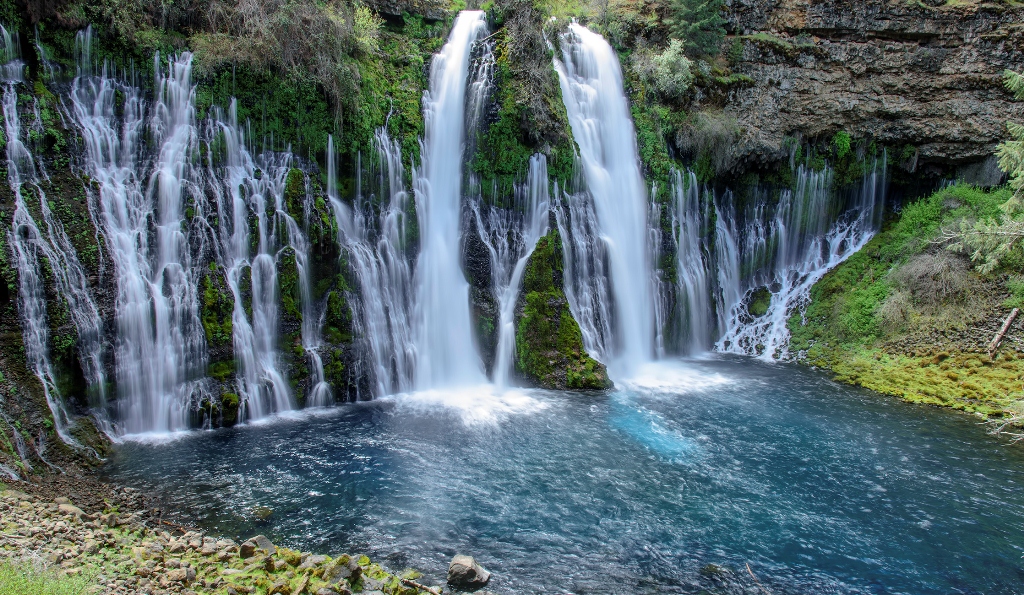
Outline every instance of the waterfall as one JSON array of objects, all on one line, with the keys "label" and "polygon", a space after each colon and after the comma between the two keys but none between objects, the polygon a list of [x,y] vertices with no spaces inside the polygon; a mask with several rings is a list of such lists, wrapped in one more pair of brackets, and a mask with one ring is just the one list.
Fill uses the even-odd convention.
[{"label": "waterfall", "polygon": [[563,245],[564,290],[573,315],[580,327],[584,345],[588,353],[598,355],[608,353],[607,345],[612,339],[612,299],[611,282],[606,267],[608,247],[601,239],[592,197],[586,191],[564,194],[560,207],[555,209],[556,220]]},{"label": "waterfall", "polygon": [[707,243],[710,210],[702,199],[701,189],[694,173],[673,171],[670,196],[672,209],[671,226],[676,253],[676,293],[679,304],[680,322],[679,334],[683,353],[701,353],[711,346],[712,327],[709,323],[711,308],[711,280],[709,274],[709,247]]},{"label": "waterfall", "polygon": [[472,45],[486,32],[485,12],[477,11],[462,11],[457,18],[447,43],[431,62],[429,90],[423,96],[425,135],[422,144],[422,161],[420,174],[414,176],[421,245],[415,275],[417,306],[415,329],[416,358],[415,387],[422,389],[448,386],[471,385],[484,383],[484,375],[472,334],[469,305],[469,286],[461,268],[460,233],[462,169],[465,128],[467,79]]},{"label": "waterfall", "polygon": [[[70,420],[58,390],[55,374],[49,358],[49,329],[47,325],[46,299],[40,265],[44,258],[53,277],[58,298],[63,301],[77,334],[77,354],[99,421],[105,421],[106,381],[102,363],[102,325],[96,305],[89,291],[87,277],[61,222],[51,212],[48,199],[39,184],[33,157],[22,141],[15,83],[22,80],[23,65],[19,55],[17,38],[1,27],[4,87],[3,110],[7,146],[8,180],[15,197],[15,209],[8,241],[14,251],[19,280],[19,309],[22,321],[28,363],[41,382],[46,400],[53,416],[58,436],[66,443],[77,444],[68,431]],[[45,236],[33,218],[25,199],[25,184],[31,185],[28,194],[38,196],[38,208],[44,224]]]},{"label": "waterfall", "polygon": [[480,205],[480,200],[472,204],[478,235],[489,252],[492,291],[498,302],[499,317],[497,349],[492,377],[495,384],[501,389],[508,386],[513,367],[513,357],[515,353],[515,310],[528,260],[540,238],[547,233],[550,201],[546,157],[540,153],[531,156],[526,183],[516,186],[512,208]]},{"label": "waterfall", "polygon": [[[7,243],[12,249],[19,280],[18,307],[23,328],[26,362],[41,382],[45,398],[52,415],[56,432],[65,443],[78,444],[69,432],[70,418],[58,392],[56,378],[49,357],[49,331],[46,315],[46,299],[40,267],[40,258],[48,258],[52,255],[45,240],[28,210],[22,192],[23,179],[35,177],[33,158],[21,140],[15,83],[7,80],[3,94],[3,107],[7,147],[8,180],[15,197],[15,207],[11,228],[7,233]],[[10,41],[4,30],[5,43]],[[4,71],[5,77],[12,72]]]},{"label": "waterfall", "polygon": [[[222,166],[214,168],[214,149],[210,149],[207,164],[210,192],[216,204],[219,236],[217,262],[222,267],[233,298],[232,323],[232,342],[238,370],[236,381],[241,406],[240,419],[257,419],[274,412],[293,409],[291,391],[280,365],[278,347],[277,243],[272,236],[277,227],[268,218],[268,210],[277,214],[291,156],[264,154],[257,163],[246,147],[244,136],[237,122],[236,102],[232,100],[226,119],[218,109],[211,120],[211,139],[223,141]],[[251,319],[244,306],[243,282],[251,288]],[[258,236],[255,255],[251,254],[253,243],[251,236],[253,218]]]},{"label": "waterfall", "polygon": [[[118,331],[115,357],[117,377],[120,430],[125,433],[166,432],[187,429],[189,406],[203,391],[206,365],[205,341],[198,313],[196,270],[191,266],[189,246],[195,238],[185,212],[186,192],[196,192],[195,184],[190,183],[192,158],[196,143],[194,89],[191,84],[191,55],[186,53],[170,60],[164,73],[157,55],[154,60],[156,97],[150,111],[148,140],[146,136],[145,104],[138,89],[117,84],[108,76],[105,64],[100,77],[92,76],[87,35],[79,35],[81,63],[71,89],[72,112],[85,140],[85,170],[99,189],[90,199],[90,208],[116,268],[116,323]],[[153,164],[139,162],[146,139],[158,149]],[[202,219],[202,200],[193,200],[190,206],[196,219]],[[115,111],[115,91],[121,91],[123,104]]]},{"label": "waterfall", "polygon": [[[832,189],[832,170],[827,167],[818,173],[801,166],[794,172],[796,182],[793,189],[783,191],[772,216],[768,217],[767,202],[763,198],[754,202],[753,212],[747,214],[745,224],[741,229],[734,210],[724,206],[718,207],[719,277],[723,292],[721,303],[726,314],[723,334],[715,346],[720,351],[756,355],[769,360],[785,357],[789,339],[788,318],[808,303],[811,287],[826,273],[860,249],[879,230],[886,189],[886,157],[875,158],[852,198],[844,202]],[[757,317],[748,310],[750,300],[761,285],[767,290],[770,300],[766,313]]]},{"label": "waterfall", "polygon": [[[339,228],[339,241],[346,252],[348,263],[356,278],[359,294],[355,316],[357,341],[363,358],[368,364],[372,397],[410,390],[413,384],[416,356],[412,326],[413,298],[412,268],[407,257],[410,201],[403,182],[402,158],[399,144],[391,139],[383,128],[376,131],[374,143],[379,163],[377,186],[381,196],[368,199],[358,192],[352,208],[341,202],[336,193],[335,157],[333,151],[333,138],[328,144],[328,192]],[[380,201],[380,218],[373,219],[373,205],[375,199]]]},{"label": "waterfall", "polygon": [[[580,148],[580,156],[596,219],[593,238],[604,244],[610,274],[614,335],[604,338],[601,350],[594,353],[620,375],[627,374],[653,356],[655,326],[647,236],[647,193],[641,172],[635,133],[623,87],[623,80],[618,57],[604,38],[577,24],[572,24],[561,39],[562,59],[554,61],[573,135]],[[573,309],[579,319],[589,314],[587,305],[579,304]],[[596,327],[598,323],[587,323],[580,326]],[[588,348],[599,344],[592,340]]]}]

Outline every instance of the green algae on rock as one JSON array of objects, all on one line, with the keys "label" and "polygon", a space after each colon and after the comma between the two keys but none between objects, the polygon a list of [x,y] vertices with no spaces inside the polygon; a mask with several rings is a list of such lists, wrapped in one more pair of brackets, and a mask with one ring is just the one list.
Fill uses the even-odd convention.
[{"label": "green algae on rock", "polygon": [[572,315],[562,287],[562,249],[559,231],[555,228],[539,240],[527,264],[522,292],[516,314],[516,367],[527,379],[542,387],[556,389],[605,389],[611,386],[605,366],[588,355],[584,347],[580,328]]}]

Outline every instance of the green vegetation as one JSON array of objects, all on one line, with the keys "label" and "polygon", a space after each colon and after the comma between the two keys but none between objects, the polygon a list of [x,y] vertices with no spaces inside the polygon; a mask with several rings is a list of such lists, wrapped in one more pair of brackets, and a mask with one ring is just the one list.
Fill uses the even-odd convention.
[{"label": "green vegetation", "polygon": [[[905,207],[899,219],[812,287],[811,300],[803,313],[795,313],[788,323],[792,333],[791,350],[802,352],[804,361],[832,370],[837,379],[917,402],[949,406],[985,414],[998,414],[1019,397],[1024,376],[1024,359],[1008,347],[993,360],[985,351],[991,334],[985,325],[998,324],[1006,315],[1005,294],[1016,294],[1003,269],[984,274],[971,270],[965,260],[936,244],[943,238],[943,230],[965,221],[996,216],[1011,194],[1005,189],[989,192],[965,186],[953,186]],[[1023,255],[1018,247],[1013,257],[1020,259]]]},{"label": "green vegetation", "polygon": [[580,328],[572,316],[561,285],[562,265],[561,239],[556,228],[540,239],[528,262],[524,277],[522,314],[517,323],[517,368],[528,378],[541,386],[550,388],[601,389],[610,385],[604,366],[589,357],[584,348]]},{"label": "green vegetation", "polygon": [[544,14],[528,0],[498,0],[490,9],[492,21],[502,27],[492,35],[495,46],[494,87],[493,95],[494,111],[488,115],[475,141],[475,151],[470,160],[470,167],[481,182],[480,190],[487,200],[511,197],[515,183],[525,180],[530,157],[539,151],[547,156],[549,176],[563,182],[572,178],[575,150],[556,75],[551,66],[551,55],[546,48],[543,34]]},{"label": "green vegetation", "polygon": [[747,308],[749,314],[755,317],[760,317],[765,315],[770,308],[772,295],[767,287],[762,286],[754,290],[749,300]]},{"label": "green vegetation", "polygon": [[200,301],[201,313],[201,318],[205,333],[207,342],[211,346],[219,346],[229,344],[232,339],[233,326],[232,317],[234,306],[234,301],[223,277],[223,272],[215,263],[211,263],[208,271],[203,277],[203,290]]},{"label": "green vegetation", "polygon": [[668,4],[668,16],[664,19],[672,37],[684,41],[688,54],[698,57],[718,55],[725,36],[725,31],[723,26],[726,22],[722,15],[725,0],[670,0]]},{"label": "green vegetation", "polygon": [[92,583],[91,576],[80,575],[76,576],[70,576],[52,571],[36,569],[29,562],[16,565],[8,562],[0,562],[0,595],[83,595]]}]

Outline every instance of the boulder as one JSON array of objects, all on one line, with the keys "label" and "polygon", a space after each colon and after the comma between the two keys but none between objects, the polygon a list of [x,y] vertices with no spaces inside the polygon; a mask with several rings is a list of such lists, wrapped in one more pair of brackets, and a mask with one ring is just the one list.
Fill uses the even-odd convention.
[{"label": "boulder", "polygon": [[61,503],[58,507],[59,512],[72,515],[80,519],[85,513],[79,508],[69,503]]},{"label": "boulder", "polygon": [[276,548],[272,542],[265,536],[261,534],[254,537],[249,540],[253,543],[259,548],[264,550],[271,554],[276,553]]},{"label": "boulder", "polygon": [[489,580],[490,576],[490,572],[478,564],[472,557],[463,555],[456,555],[452,560],[450,564],[447,576],[447,581],[450,585],[458,587],[479,587],[485,585]]},{"label": "boulder", "polygon": [[342,555],[331,564],[324,572],[324,580],[334,585],[344,580],[348,580],[351,583],[358,581],[361,576],[362,569],[355,560],[346,555]]},{"label": "boulder", "polygon": [[239,554],[240,558],[245,559],[252,557],[254,555],[257,548],[256,544],[251,541],[244,541],[239,547]]}]

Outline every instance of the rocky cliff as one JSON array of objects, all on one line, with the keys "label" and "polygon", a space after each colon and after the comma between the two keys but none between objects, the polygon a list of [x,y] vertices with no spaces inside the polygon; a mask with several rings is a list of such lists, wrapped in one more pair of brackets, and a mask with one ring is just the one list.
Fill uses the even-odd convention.
[{"label": "rocky cliff", "polygon": [[[750,84],[731,90],[723,111],[735,117],[742,131],[736,157],[746,161],[775,161],[785,156],[787,137],[820,138],[843,129],[854,138],[869,138],[883,145],[909,147],[905,155],[908,168],[930,164],[962,166],[987,160],[1004,134],[1007,119],[1024,119],[1024,110],[1002,86],[1002,71],[1022,68],[1024,60],[1024,6],[1010,2],[912,2],[904,0],[834,1],[792,0],[731,0],[728,4],[728,26],[733,31],[732,71],[750,78]],[[993,182],[999,175],[992,167],[960,171],[980,182]]]}]

